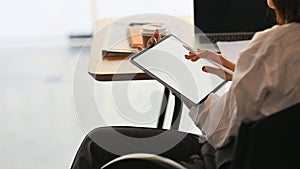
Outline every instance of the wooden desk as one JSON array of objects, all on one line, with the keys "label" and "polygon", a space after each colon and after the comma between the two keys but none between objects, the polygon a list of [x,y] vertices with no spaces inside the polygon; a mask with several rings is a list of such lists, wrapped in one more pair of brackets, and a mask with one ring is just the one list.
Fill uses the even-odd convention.
[{"label": "wooden desk", "polygon": [[[100,19],[95,22],[91,52],[90,57],[88,70],[89,74],[93,76],[95,80],[104,81],[108,81],[131,80],[140,80],[153,79],[138,68],[129,62],[128,57],[103,57],[101,53],[103,45],[105,47],[105,41],[107,37],[107,34],[112,34],[109,25],[118,19],[112,18],[110,19]],[[180,34],[183,36],[189,36],[193,31],[193,27],[188,26],[187,22],[193,24],[193,17],[189,16],[179,16],[182,22],[186,24],[178,23],[182,26],[182,30],[186,30]],[[142,22],[142,21],[137,20],[135,21]]]},{"label": "wooden desk", "polygon": [[97,72],[93,72],[89,71],[89,75],[90,74],[96,79],[94,80],[103,81],[112,81],[133,80],[144,80],[153,79],[131,63],[129,61],[129,56],[105,56],[107,57],[102,57],[96,60],[91,60],[91,62],[98,62],[99,64],[98,69],[97,67]]},{"label": "wooden desk", "polygon": [[[116,19],[105,19],[103,20],[99,20],[96,22],[93,35],[93,39],[89,63],[88,72],[95,80],[102,81],[112,81],[135,80],[148,80],[153,79],[131,63],[129,61],[129,56],[102,56],[102,47],[104,46],[105,36],[106,34],[110,33],[110,29],[107,25]],[[177,130],[179,127],[180,118],[181,118],[182,103],[179,98],[175,97],[175,102],[172,120],[171,125],[171,129]],[[160,116],[158,122],[157,128],[162,128],[163,126],[167,106],[162,106],[160,113]],[[164,96],[162,101],[162,105],[167,104],[169,98],[170,92],[166,87],[164,91]],[[193,23],[193,18],[188,16],[189,17],[181,17],[181,19],[185,20],[190,23]],[[188,33],[193,31],[193,27],[182,28],[186,31],[187,35]]]}]

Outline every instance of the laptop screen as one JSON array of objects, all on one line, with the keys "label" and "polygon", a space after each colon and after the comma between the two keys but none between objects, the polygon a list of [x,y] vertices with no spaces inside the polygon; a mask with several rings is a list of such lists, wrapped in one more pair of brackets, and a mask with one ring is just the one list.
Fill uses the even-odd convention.
[{"label": "laptop screen", "polygon": [[255,32],[263,30],[270,27],[276,23],[276,17],[273,11],[268,8],[266,0],[194,0],[194,23],[202,32],[207,33],[219,33],[242,32]]}]

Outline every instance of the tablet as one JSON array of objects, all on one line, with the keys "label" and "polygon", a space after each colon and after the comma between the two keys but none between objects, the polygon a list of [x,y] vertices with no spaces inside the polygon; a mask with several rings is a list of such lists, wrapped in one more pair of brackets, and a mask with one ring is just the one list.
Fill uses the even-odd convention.
[{"label": "tablet", "polygon": [[200,59],[196,62],[192,62],[184,58],[190,52],[185,46],[189,46],[174,35],[167,35],[156,44],[152,46],[146,48],[142,51],[134,55],[130,58],[130,62],[132,63],[141,69],[146,73],[161,83],[177,95],[181,96],[187,99],[195,104],[199,104],[206,98],[209,93],[217,91],[226,81],[215,75],[201,71],[203,66],[214,66],[213,64],[203,59]]}]

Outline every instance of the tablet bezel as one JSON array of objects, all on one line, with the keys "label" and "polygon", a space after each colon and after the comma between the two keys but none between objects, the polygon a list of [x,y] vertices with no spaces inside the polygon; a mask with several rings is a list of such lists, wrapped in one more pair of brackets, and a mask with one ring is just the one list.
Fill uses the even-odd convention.
[{"label": "tablet bezel", "polygon": [[145,68],[134,60],[136,58],[153,48],[153,47],[158,45],[162,42],[170,37],[174,37],[175,38],[183,44],[186,45],[188,45],[174,35],[172,34],[168,34],[170,35],[167,35],[160,40],[154,45],[152,45],[147,47],[143,50],[131,56],[129,60],[130,62],[142,70],[151,77],[155,79],[162,84],[182,100],[182,98],[186,100],[195,105],[200,104],[204,101],[206,100],[207,96],[211,93],[213,93],[220,89],[227,81],[225,80],[222,82],[206,96],[202,99],[195,103],[195,102],[191,100],[181,93],[169,85],[161,79]]}]

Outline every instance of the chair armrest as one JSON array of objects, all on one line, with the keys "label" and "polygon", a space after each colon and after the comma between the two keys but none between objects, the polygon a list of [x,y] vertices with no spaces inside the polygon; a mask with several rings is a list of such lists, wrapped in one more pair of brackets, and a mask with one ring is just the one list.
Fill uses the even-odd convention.
[{"label": "chair armrest", "polygon": [[143,153],[133,153],[135,154],[130,154],[119,157],[111,161],[104,165],[101,169],[112,169],[125,168],[129,168],[133,169],[134,168],[138,168],[149,169],[154,167],[157,169],[186,169],[185,167],[180,164],[179,163],[167,158],[158,155]]}]

